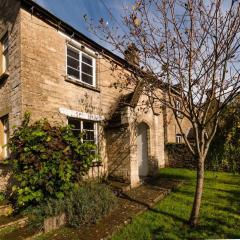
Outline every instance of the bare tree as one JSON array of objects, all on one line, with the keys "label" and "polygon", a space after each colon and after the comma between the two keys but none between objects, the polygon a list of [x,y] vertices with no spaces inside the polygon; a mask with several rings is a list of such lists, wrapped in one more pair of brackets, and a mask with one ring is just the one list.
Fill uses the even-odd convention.
[{"label": "bare tree", "polygon": [[[240,38],[240,5],[239,1],[207,0],[135,0],[134,6],[124,8],[124,16],[121,23],[117,22],[118,26],[110,26],[101,18],[99,24],[93,28],[96,34],[116,48],[119,53],[125,54],[126,46],[135,46],[138,50],[137,65],[135,51],[132,51],[134,61],[129,61],[133,66],[131,67],[132,81],[141,81],[144,85],[144,92],[163,104],[172,110],[187,146],[196,159],[197,179],[196,188],[193,206],[189,222],[191,226],[196,226],[198,222],[204,182],[204,165],[210,144],[216,132],[219,119],[219,115],[226,105],[239,93],[240,85],[240,60],[239,56]],[[184,134],[179,119],[179,113],[190,121],[194,132],[195,143],[193,145]],[[180,101],[182,108],[176,107],[176,100]],[[164,89],[164,94],[158,93]]]}]

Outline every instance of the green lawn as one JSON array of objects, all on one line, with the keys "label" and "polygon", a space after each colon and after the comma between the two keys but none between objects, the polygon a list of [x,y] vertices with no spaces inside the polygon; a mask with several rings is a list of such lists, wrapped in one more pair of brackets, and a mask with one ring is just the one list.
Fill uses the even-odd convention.
[{"label": "green lawn", "polygon": [[178,189],[173,192],[166,198],[155,206],[154,210],[150,210],[135,218],[131,224],[125,227],[112,237],[112,240],[127,240],[170,239],[181,239],[232,238],[240,238],[240,176],[226,173],[206,172],[205,187],[203,195],[202,207],[200,213],[201,217],[199,226],[195,229],[188,228],[187,222],[191,210],[195,186],[195,174],[193,171],[182,169],[171,169],[169,168],[160,170],[160,174],[164,177],[184,179],[185,183]]}]

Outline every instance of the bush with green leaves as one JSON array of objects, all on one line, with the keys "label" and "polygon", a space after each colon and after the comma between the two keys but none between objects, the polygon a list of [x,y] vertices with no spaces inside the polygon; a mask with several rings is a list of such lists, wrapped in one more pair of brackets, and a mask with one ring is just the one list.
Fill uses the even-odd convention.
[{"label": "bush with green leaves", "polygon": [[85,224],[96,223],[99,219],[107,214],[112,209],[116,206],[117,201],[115,196],[106,185],[94,183],[89,183],[76,189],[70,193],[64,201],[65,207],[65,212],[67,216],[67,220],[69,225],[75,227]]},{"label": "bush with green leaves", "polygon": [[65,212],[67,219],[67,225],[74,227],[79,227],[80,225],[87,224],[96,223],[100,219],[111,211],[117,204],[117,199],[113,192],[109,189],[107,185],[96,182],[86,182],[79,186],[75,186],[63,199],[50,199],[46,202],[45,202],[33,207],[30,207],[23,212],[23,214],[28,216],[32,224],[37,225],[41,225],[44,219],[48,217],[57,216]]},{"label": "bush with green leaves", "polygon": [[6,199],[5,193],[4,192],[0,192],[0,204],[4,202]]},{"label": "bush with green leaves", "polygon": [[17,207],[23,207],[31,204],[35,204],[47,199],[52,198],[60,199],[64,198],[66,192],[70,190],[74,185],[78,183],[82,176],[86,174],[94,161],[97,157],[93,150],[97,147],[90,143],[81,141],[81,136],[74,136],[71,126],[51,126],[47,120],[41,120],[34,123],[30,124],[30,114],[26,113],[21,126],[15,129],[9,142],[9,146],[11,153],[10,158],[8,162],[12,165],[13,176],[17,183],[12,187],[13,193],[13,199]]}]

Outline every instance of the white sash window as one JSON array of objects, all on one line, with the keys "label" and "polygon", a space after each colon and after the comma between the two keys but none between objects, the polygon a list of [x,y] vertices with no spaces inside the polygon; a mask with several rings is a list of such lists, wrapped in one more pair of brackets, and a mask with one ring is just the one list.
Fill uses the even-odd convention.
[{"label": "white sash window", "polygon": [[68,45],[67,46],[67,76],[85,84],[96,87],[96,78],[95,74],[96,68],[96,59],[72,46]]}]

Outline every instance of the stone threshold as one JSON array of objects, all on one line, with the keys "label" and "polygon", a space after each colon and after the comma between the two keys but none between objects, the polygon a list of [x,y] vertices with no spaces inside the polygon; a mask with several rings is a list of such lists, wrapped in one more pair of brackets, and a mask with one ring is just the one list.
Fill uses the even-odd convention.
[{"label": "stone threshold", "polygon": [[13,220],[13,219],[5,217],[6,220],[3,219],[1,224],[0,225],[0,230],[4,229],[8,227],[11,227],[22,228],[26,226],[28,222],[28,218],[26,217],[24,217],[16,219]]}]

